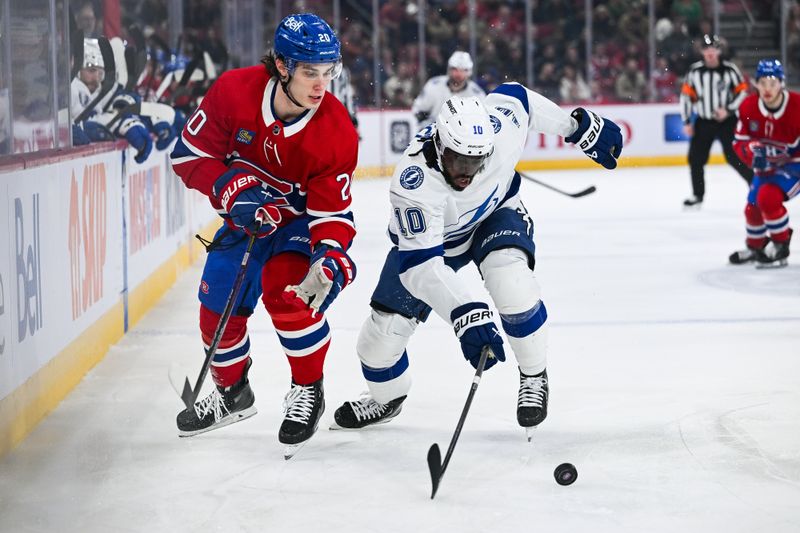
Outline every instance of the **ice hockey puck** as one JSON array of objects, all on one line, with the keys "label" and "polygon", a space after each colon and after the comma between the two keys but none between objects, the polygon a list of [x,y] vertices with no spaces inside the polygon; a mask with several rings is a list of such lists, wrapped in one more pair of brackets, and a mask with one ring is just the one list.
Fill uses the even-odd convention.
[{"label": "ice hockey puck", "polygon": [[578,475],[576,467],[570,463],[562,463],[555,468],[554,475],[555,479],[558,484],[564,486],[572,484],[577,478]]}]

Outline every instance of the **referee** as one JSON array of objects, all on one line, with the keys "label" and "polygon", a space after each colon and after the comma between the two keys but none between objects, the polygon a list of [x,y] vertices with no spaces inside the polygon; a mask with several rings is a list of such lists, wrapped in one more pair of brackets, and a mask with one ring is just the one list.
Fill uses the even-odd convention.
[{"label": "referee", "polygon": [[[753,173],[737,156],[732,148],[737,109],[746,96],[748,85],[741,75],[739,70],[732,62],[721,60],[720,40],[716,35],[703,35],[702,52],[703,60],[693,64],[685,78],[680,97],[681,113],[686,135],[691,138],[689,147],[688,160],[690,166],[693,196],[684,201],[684,206],[694,206],[699,207],[703,200],[705,192],[704,167],[708,161],[711,147],[716,138],[722,143],[725,159],[742,177],[748,184],[752,181]],[[694,126],[690,122],[693,112],[697,115]]]}]

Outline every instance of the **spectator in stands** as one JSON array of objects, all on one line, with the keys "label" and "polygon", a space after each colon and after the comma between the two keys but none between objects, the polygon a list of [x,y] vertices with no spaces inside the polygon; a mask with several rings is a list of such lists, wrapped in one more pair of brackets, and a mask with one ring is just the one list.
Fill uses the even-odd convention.
[{"label": "spectator in stands", "polygon": [[657,102],[670,103],[674,103],[678,101],[677,92],[678,79],[676,74],[670,70],[666,58],[662,57],[657,57],[655,67],[651,75],[653,81],[655,93],[652,99]]},{"label": "spectator in stands", "polygon": [[581,104],[589,101],[591,95],[589,87],[580,73],[571,65],[566,65],[563,70],[560,88],[561,103]]},{"label": "spectator in stands", "polygon": [[536,80],[535,87],[538,92],[544,96],[556,102],[560,102],[560,97],[559,93],[560,89],[560,80],[554,63],[548,62],[543,64],[541,69],[536,76]]},{"label": "spectator in stands", "polygon": [[699,0],[674,0],[672,5],[671,12],[674,17],[680,17],[686,23],[688,31],[690,35],[697,35],[700,30],[700,24],[704,14],[702,5]]},{"label": "spectator in stands", "polygon": [[384,93],[387,106],[391,107],[410,108],[414,100],[416,92],[413,73],[413,69],[408,62],[402,61],[396,65],[395,74],[388,78],[384,86]]},{"label": "spectator in stands", "polygon": [[617,77],[615,83],[615,92],[618,99],[627,103],[635,103],[646,101],[647,82],[639,67],[638,61],[634,58],[628,58],[623,69]]},{"label": "spectator in stands", "polygon": [[98,23],[94,2],[90,0],[86,0],[77,3],[76,16],[76,24],[79,30],[82,30],[84,38],[98,38],[102,33],[102,23]]}]

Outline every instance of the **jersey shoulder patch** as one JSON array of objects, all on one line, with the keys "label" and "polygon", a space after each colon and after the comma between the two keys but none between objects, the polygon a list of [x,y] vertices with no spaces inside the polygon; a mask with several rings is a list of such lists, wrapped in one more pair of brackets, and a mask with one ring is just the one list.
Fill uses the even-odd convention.
[{"label": "jersey shoulder patch", "polygon": [[421,186],[424,180],[424,172],[422,168],[416,165],[410,165],[401,172],[399,179],[400,185],[404,188],[410,190],[416,189]]}]

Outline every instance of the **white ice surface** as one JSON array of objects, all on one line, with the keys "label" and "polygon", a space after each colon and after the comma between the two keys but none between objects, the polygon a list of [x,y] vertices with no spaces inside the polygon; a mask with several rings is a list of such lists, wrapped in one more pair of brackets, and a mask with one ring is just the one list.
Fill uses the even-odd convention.
[{"label": "white ice surface", "polygon": [[[263,308],[250,320],[254,362],[251,378],[260,414],[247,421],[190,439],[178,439],[174,419],[182,404],[166,381],[169,365],[176,364],[194,378],[203,356],[197,328],[196,288],[201,270],[195,266],[18,448],[0,461],[0,532],[181,532],[185,531],[352,532],[777,532],[800,531],[800,253],[786,269],[768,271],[727,265],[727,254],[742,246],[745,185],[728,166],[709,167],[706,203],[700,211],[681,211],[690,186],[687,168],[536,173],[539,178],[571,191],[596,183],[598,193],[576,201],[524,182],[522,192],[536,223],[537,269],[552,324],[548,370],[551,380],[550,415],[529,445],[514,418],[518,374],[512,359],[486,372],[436,500],[431,501],[426,452],[434,441],[446,450],[473,377],[448,326],[436,316],[419,328],[408,349],[415,383],[401,415],[389,424],[361,432],[327,431],[335,408],[365,389],[353,347],[388,245],[384,233],[388,215],[387,180],[356,182],[353,189],[359,234],[352,252],[360,270],[355,285],[345,290],[329,314],[334,339],[326,363],[326,411],[318,434],[292,461],[284,461],[276,436],[289,379],[288,366]],[[561,462],[575,463],[580,474],[574,486],[562,487],[553,482],[553,469]],[[462,273],[466,283],[481,283],[472,266]],[[800,219],[800,201],[788,203],[796,225]]]}]

